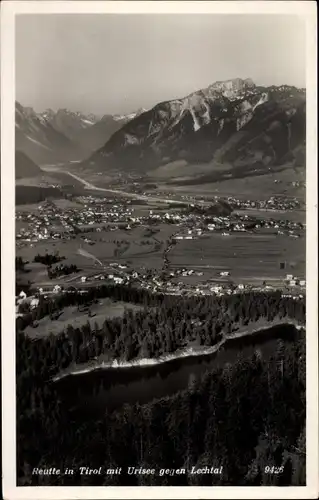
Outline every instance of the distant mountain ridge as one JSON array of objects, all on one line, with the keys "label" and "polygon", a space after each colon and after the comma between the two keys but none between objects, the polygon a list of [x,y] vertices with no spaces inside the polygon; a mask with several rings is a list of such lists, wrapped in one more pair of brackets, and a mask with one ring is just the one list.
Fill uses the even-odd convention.
[{"label": "distant mountain ridge", "polygon": [[84,130],[92,126],[99,120],[96,116],[92,114],[86,115],[82,113],[78,112],[73,112],[69,110],[64,108],[65,109],[60,109],[56,112],[50,109],[45,110],[43,113],[38,114],[39,117],[41,117],[53,126],[56,130],[60,132],[73,141],[77,141],[79,133]]},{"label": "distant mountain ridge", "polygon": [[91,126],[81,130],[77,136],[77,140],[91,152],[91,153],[103,146],[115,132],[121,128],[128,120],[124,117],[116,117],[116,118],[112,115],[105,115]]},{"label": "distant mountain ridge", "polygon": [[72,160],[82,160],[89,156],[97,149],[104,145],[107,140],[120,128],[132,118],[136,116],[140,111],[126,115],[105,115],[101,118],[93,114],[86,114],[79,112],[74,112],[64,108],[54,111],[50,108],[40,113],[36,113],[31,107],[25,107],[16,101],[15,115],[16,119],[16,148],[22,151],[36,163],[41,164],[65,162]]},{"label": "distant mountain ridge", "polygon": [[60,161],[77,160],[85,157],[82,147],[73,141],[62,132],[54,127],[51,120],[37,113],[31,107],[24,107],[18,102],[16,102],[15,111],[15,149],[23,152],[38,165]]},{"label": "distant mountain ridge", "polygon": [[114,120],[117,121],[124,123],[126,123],[130,121],[143,113],[147,111],[147,109],[143,108],[139,108],[138,110],[132,113],[121,115],[113,115]]},{"label": "distant mountain ridge", "polygon": [[132,119],[112,135],[105,145],[92,155],[85,164],[100,170],[117,169],[147,172],[174,161],[183,160],[188,163],[207,162],[216,162],[234,167],[255,166],[263,168],[289,161],[294,161],[304,149],[305,139],[306,90],[286,85],[265,87],[255,85],[251,79],[236,78],[228,81],[218,81],[204,89],[194,92],[183,98],[162,102]]}]

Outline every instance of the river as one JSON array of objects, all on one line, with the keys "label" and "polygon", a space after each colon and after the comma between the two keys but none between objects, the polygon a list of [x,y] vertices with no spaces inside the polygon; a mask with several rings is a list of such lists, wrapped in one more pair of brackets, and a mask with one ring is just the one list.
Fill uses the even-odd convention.
[{"label": "river", "polygon": [[281,324],[257,332],[251,335],[229,339],[216,353],[181,358],[172,360],[162,364],[145,366],[134,366],[120,369],[114,368],[105,368],[84,373],[68,375],[54,383],[64,404],[71,410],[76,412],[80,409],[92,415],[101,414],[107,409],[111,411],[120,407],[127,403],[132,404],[137,403],[144,404],[156,399],[172,395],[181,390],[185,389],[195,380],[205,373],[235,362],[239,357],[248,358],[257,350],[266,361],[276,351],[278,338],[287,343],[293,342],[301,334],[293,325]]}]

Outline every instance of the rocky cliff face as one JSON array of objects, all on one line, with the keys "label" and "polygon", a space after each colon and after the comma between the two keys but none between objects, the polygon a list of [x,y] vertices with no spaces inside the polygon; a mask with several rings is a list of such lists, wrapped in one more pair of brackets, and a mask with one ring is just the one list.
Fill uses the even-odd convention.
[{"label": "rocky cliff face", "polygon": [[254,165],[267,166],[293,160],[296,151],[303,147],[305,139],[305,107],[306,99],[305,90],[284,85],[279,87],[261,87],[254,84],[251,79],[237,79],[215,83],[206,88],[193,93],[183,98],[160,103],[150,110],[138,115],[111,136],[105,145],[89,159],[88,164],[94,168],[104,169],[115,168],[139,171],[150,171],[175,160],[183,160],[190,163],[218,161],[233,166]]}]

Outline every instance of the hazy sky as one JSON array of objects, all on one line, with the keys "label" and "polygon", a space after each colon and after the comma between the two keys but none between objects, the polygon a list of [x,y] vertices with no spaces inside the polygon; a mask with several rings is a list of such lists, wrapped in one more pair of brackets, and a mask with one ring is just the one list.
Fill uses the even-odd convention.
[{"label": "hazy sky", "polygon": [[302,20],[296,16],[270,15],[180,15],[68,14],[32,15],[17,15],[16,26],[16,98],[25,106],[32,106],[38,112],[50,107],[54,110],[66,107],[75,111],[91,112],[99,114],[129,112],[141,107],[149,107],[161,101],[185,96],[191,92],[207,86],[215,81],[239,77],[245,78],[250,77],[258,84],[272,85],[288,84],[305,87],[305,35]]}]

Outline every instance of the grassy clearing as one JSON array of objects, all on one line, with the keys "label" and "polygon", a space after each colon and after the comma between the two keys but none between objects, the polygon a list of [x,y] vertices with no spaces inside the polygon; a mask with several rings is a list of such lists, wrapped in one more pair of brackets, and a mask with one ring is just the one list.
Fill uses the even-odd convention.
[{"label": "grassy clearing", "polygon": [[99,328],[102,326],[106,318],[110,319],[123,316],[125,311],[129,309],[135,311],[141,309],[141,306],[123,302],[114,302],[110,299],[101,299],[98,304],[94,304],[90,307],[91,311],[96,316],[89,318],[87,312],[79,312],[76,306],[71,306],[64,309],[61,315],[57,320],[51,321],[48,316],[39,320],[39,326],[36,328],[29,326],[25,329],[25,333],[32,338],[45,337],[51,333],[57,335],[66,330],[68,325],[71,325],[75,328],[80,328],[88,322],[89,322],[93,329],[96,322]]}]

